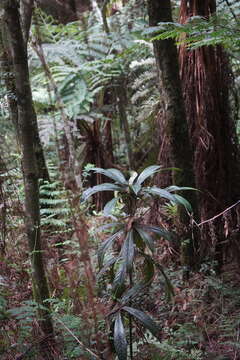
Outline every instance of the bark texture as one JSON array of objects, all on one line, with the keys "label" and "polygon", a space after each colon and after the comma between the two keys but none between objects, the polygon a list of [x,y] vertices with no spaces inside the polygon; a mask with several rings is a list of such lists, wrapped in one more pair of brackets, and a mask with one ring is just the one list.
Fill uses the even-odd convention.
[{"label": "bark texture", "polygon": [[[229,89],[232,83],[232,79],[227,57],[221,46],[214,46],[202,47],[191,52],[183,45],[180,49],[180,70],[189,129],[194,151],[194,170],[196,178],[196,187],[201,190],[200,201],[200,215],[202,221],[212,217],[221,212],[238,200],[240,195],[239,186],[239,153],[235,126],[231,116],[231,110],[229,104]],[[220,244],[226,240],[227,234],[232,227],[236,226],[236,209],[213,221],[206,224],[203,230],[203,237],[202,248],[203,252],[209,251],[209,240],[211,239],[219,256],[217,256],[220,263],[222,262],[223,248]],[[216,0],[181,0],[180,20],[183,24],[192,16],[201,16],[207,18],[216,12]]]},{"label": "bark texture", "polygon": [[[25,200],[25,221],[31,259],[32,269],[32,274],[34,287],[33,292],[36,301],[46,307],[47,305],[44,301],[50,297],[44,269],[40,235],[39,191],[39,176],[37,160],[35,150],[35,135],[34,128],[36,120],[36,115],[33,107],[31,89],[30,85],[27,54],[21,29],[18,2],[14,0],[4,2],[4,8],[5,14],[4,19],[10,36],[16,92],[16,98],[18,110],[18,120],[22,150],[22,165],[24,178]],[[41,329],[46,336],[52,336],[53,332],[53,328],[51,318],[48,310],[39,310],[40,319],[39,322]],[[47,350],[45,358],[52,358]]]},{"label": "bark texture", "polygon": [[[10,34],[7,27],[5,23],[1,21],[0,42],[0,49],[1,63],[0,67],[2,71],[3,77],[7,91],[7,95],[9,108],[10,117],[15,129],[17,137],[17,141],[20,142],[19,130],[18,109],[17,102],[16,85],[15,72],[13,66],[13,50],[11,44]],[[33,122],[34,142],[34,149],[37,160],[37,165],[38,169],[39,177],[44,180],[49,181],[50,179],[46,163],[43,149],[39,135],[36,115],[34,115],[34,108],[32,111],[33,113],[32,118]],[[23,45],[25,49],[24,51],[27,52],[27,42],[29,34],[30,27],[30,23],[24,20],[26,15],[26,17],[30,15],[31,12],[24,12],[22,20],[25,24],[23,32],[25,34],[23,40],[24,40]]]},{"label": "bark texture", "polygon": [[[172,178],[166,177],[161,173],[158,175],[157,180],[159,186],[165,186],[169,185],[173,182],[179,186],[188,186],[195,187],[195,180],[192,165],[193,161],[192,150],[190,143],[186,116],[180,81],[178,59],[177,49],[173,40],[155,40],[153,44],[155,57],[157,65],[159,82],[160,98],[160,104],[161,108],[158,116],[160,137],[160,148],[158,160],[159,164],[165,167],[179,167],[181,171],[173,172]],[[196,238],[194,239],[189,228],[189,218],[183,210],[180,210],[180,217],[182,228],[181,234],[182,260],[183,265],[193,265],[194,261],[194,251],[196,254]],[[171,4],[169,0],[148,0],[148,4],[149,22],[150,26],[155,26],[160,22],[172,22]],[[196,194],[193,192],[184,193],[184,197],[188,199],[192,205],[196,216],[197,214]]]},{"label": "bark texture", "polygon": [[[184,103],[181,90],[181,85],[180,81],[177,50],[173,40],[158,40],[154,41],[154,51],[159,77],[159,85],[161,100],[161,108],[159,116],[159,124],[161,135],[161,142],[164,141],[168,144],[159,154],[159,160],[161,164],[162,154],[167,152],[167,158],[162,165],[167,166],[171,165],[179,168],[183,171],[174,173],[174,181],[177,185],[181,186],[185,185],[194,186],[194,177],[192,169],[192,151],[189,138]],[[160,1],[154,0],[148,0],[149,22],[150,26],[155,26],[160,22],[165,22],[172,21],[171,8],[170,0],[164,0]],[[159,145],[161,149],[162,144]]]},{"label": "bark texture", "polygon": [[84,12],[90,10],[91,8],[91,1],[89,0],[36,0],[36,4],[44,11],[49,15],[50,15],[61,23],[65,24],[69,22],[77,21],[81,17]]}]

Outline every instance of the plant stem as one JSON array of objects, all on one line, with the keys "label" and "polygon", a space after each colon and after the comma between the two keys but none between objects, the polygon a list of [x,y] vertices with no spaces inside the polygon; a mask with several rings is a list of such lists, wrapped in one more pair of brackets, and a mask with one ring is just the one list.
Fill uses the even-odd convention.
[{"label": "plant stem", "polygon": [[[129,314],[129,336],[130,352],[130,360],[133,360],[133,345],[132,328],[132,315]],[[131,289],[133,285],[132,272],[131,270],[129,273],[129,277],[130,287]],[[129,304],[131,308],[131,300],[129,303]]]}]

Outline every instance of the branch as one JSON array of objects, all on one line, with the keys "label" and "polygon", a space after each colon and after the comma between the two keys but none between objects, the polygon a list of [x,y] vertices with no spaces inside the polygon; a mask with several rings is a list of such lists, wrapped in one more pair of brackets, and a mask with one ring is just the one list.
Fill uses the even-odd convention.
[{"label": "branch", "polygon": [[219,217],[230,210],[231,209],[239,204],[240,204],[240,200],[239,199],[236,203],[225,209],[225,210],[211,218],[207,220],[200,222],[202,223],[197,224],[197,226],[202,226],[204,224],[212,221]]},{"label": "branch", "polygon": [[230,3],[229,4],[229,0],[225,0],[226,3],[232,15],[237,23],[239,23],[238,17],[237,16],[233,10]]}]

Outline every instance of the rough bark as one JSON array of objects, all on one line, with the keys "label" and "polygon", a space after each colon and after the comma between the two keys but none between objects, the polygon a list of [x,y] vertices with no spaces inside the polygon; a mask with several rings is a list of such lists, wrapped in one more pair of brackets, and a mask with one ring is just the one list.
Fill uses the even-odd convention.
[{"label": "rough bark", "polygon": [[[39,191],[39,176],[38,167],[35,150],[34,124],[36,120],[36,115],[33,107],[31,90],[29,78],[28,62],[26,49],[23,38],[20,22],[19,10],[17,1],[13,0],[3,2],[5,14],[4,18],[10,37],[16,90],[16,94],[18,110],[18,120],[22,150],[22,164],[24,180],[25,200],[25,222],[31,260],[33,284],[33,291],[35,299],[38,303],[46,307],[48,305],[44,301],[50,297],[43,262],[40,233]],[[39,324],[44,334],[49,337],[53,336],[53,327],[49,311],[40,309],[39,312]],[[47,350],[46,358],[52,358]],[[44,352],[47,349],[43,348]]]},{"label": "rough bark", "polygon": [[23,36],[25,44],[27,44],[29,38],[29,34],[31,25],[32,18],[34,7],[34,0],[20,0],[20,8],[22,28]]},{"label": "rough bark", "polygon": [[10,119],[15,129],[17,142],[19,142],[18,116],[18,111],[16,97],[15,95],[16,93],[14,77],[11,60],[10,59],[10,54],[7,50],[6,42],[7,38],[7,32],[1,20],[0,39],[0,67],[1,75],[5,85],[7,92],[7,97],[9,113]]},{"label": "rough bark", "polygon": [[[192,165],[192,151],[188,133],[188,129],[179,73],[178,59],[177,50],[173,40],[158,40],[154,41],[154,52],[157,65],[158,73],[160,95],[161,109],[159,114],[160,140],[159,163],[165,167],[171,166],[181,168],[181,172],[173,172],[172,177],[175,184],[179,186],[190,186],[195,187],[195,182]],[[160,22],[172,22],[171,5],[170,0],[148,0],[148,4],[149,22],[150,26],[155,26]],[[196,215],[197,211],[196,198],[194,192],[183,193],[184,195],[191,203]],[[181,223],[187,228],[189,224],[189,218],[181,212]],[[169,185],[162,181],[164,175],[160,174],[157,178],[158,186]],[[191,234],[183,230],[183,240],[188,238],[191,239]],[[188,251],[193,246],[193,242],[188,248]],[[182,261],[186,264],[190,259]]]},{"label": "rough bark", "polygon": [[[1,22],[0,46],[1,58],[1,69],[4,75],[3,77],[7,91],[7,95],[9,108],[10,117],[13,124],[15,128],[18,143],[20,140],[19,132],[18,115],[18,111],[16,97],[16,83],[13,66],[13,59],[12,57],[13,53],[10,44],[10,35],[7,28],[5,24]],[[34,115],[32,116],[33,122],[33,127],[35,142],[34,149],[37,160],[38,171],[39,173],[39,177],[44,180],[49,181],[50,179],[46,163],[43,149],[39,135],[38,128],[37,119]],[[24,43],[25,51],[27,51],[27,41],[30,28],[25,27],[25,36]],[[34,112],[34,108],[32,111]]]},{"label": "rough bark", "polygon": [[[231,115],[231,110],[229,104],[229,88],[232,82],[227,56],[221,46],[210,46],[191,51],[182,46],[179,53],[181,70],[181,76],[189,129],[194,151],[194,167],[197,188],[201,190],[200,197],[200,216],[202,221],[211,218],[239,200],[239,152],[235,127]],[[221,244],[226,241],[226,234],[230,232],[232,228],[236,227],[236,208],[234,210],[225,214],[226,215],[204,225],[203,230],[202,252],[207,253],[211,247],[217,251],[217,259],[222,265],[224,248]],[[216,12],[216,0],[185,0],[181,2],[180,19],[182,23],[186,22],[190,16],[201,16],[207,18]],[[209,247],[210,237],[213,245]]]},{"label": "rough bark", "polygon": [[[159,86],[161,98],[161,105],[160,128],[163,123],[164,136],[168,137],[169,147],[169,163],[164,165],[172,165],[181,169],[183,171],[174,173],[174,182],[180,186],[187,185],[194,186],[194,177],[192,167],[192,151],[189,138],[184,103],[181,90],[181,85],[180,81],[177,50],[173,40],[158,40],[154,41],[154,51],[159,77]],[[155,26],[160,22],[171,22],[172,20],[170,0],[164,0],[160,1],[154,0],[148,0],[149,22],[150,26]]]},{"label": "rough bark", "polygon": [[91,1],[89,0],[36,0],[36,3],[38,7],[39,7],[49,15],[50,15],[61,23],[65,24],[69,22],[77,21],[81,17],[84,12],[90,10],[91,8]]}]

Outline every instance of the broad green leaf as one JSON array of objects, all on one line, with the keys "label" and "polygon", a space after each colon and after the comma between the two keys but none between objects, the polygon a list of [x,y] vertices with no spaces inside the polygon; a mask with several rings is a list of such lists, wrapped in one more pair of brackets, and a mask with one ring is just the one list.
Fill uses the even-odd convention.
[{"label": "broad green leaf", "polygon": [[102,183],[104,184],[97,185],[88,189],[83,192],[81,199],[82,201],[86,201],[89,197],[98,192],[105,191],[118,191],[122,190],[122,187],[114,184],[108,183]]},{"label": "broad green leaf", "polygon": [[192,207],[190,203],[183,197],[179,195],[175,194],[172,196],[174,196],[174,200],[173,200],[176,204],[181,205],[183,205],[185,208],[187,210],[191,212],[192,212]]},{"label": "broad green leaf", "polygon": [[118,358],[120,360],[127,360],[127,342],[125,332],[122,321],[120,312],[119,312],[116,317],[116,319],[114,325],[114,344]]},{"label": "broad green leaf", "polygon": [[155,249],[154,246],[154,239],[145,231],[141,228],[137,226],[134,226],[134,227],[141,237],[142,239],[150,250],[151,250],[153,253]]},{"label": "broad green leaf", "polygon": [[157,226],[148,225],[142,224],[137,224],[138,228],[142,228],[144,230],[153,232],[159,235],[169,241],[173,240],[172,239],[172,237],[171,233],[166,230],[163,229]]},{"label": "broad green leaf", "polygon": [[151,332],[154,336],[158,338],[160,330],[156,323],[152,320],[150,316],[139,310],[135,309],[131,307],[124,306],[123,309],[124,310],[135,317],[136,318]]},{"label": "broad green leaf", "polygon": [[160,170],[161,166],[156,165],[152,165],[144,169],[139,175],[135,182],[135,184],[141,185],[146,179],[154,174]]},{"label": "broad green leaf", "polygon": [[93,168],[92,167],[91,171],[96,171],[94,172],[99,173],[106,176],[107,177],[111,178],[113,180],[122,185],[126,185],[128,184],[127,181],[122,173],[117,169],[111,168],[111,169]]},{"label": "broad green leaf", "polygon": [[155,196],[159,196],[166,199],[175,202],[174,195],[172,194],[168,191],[167,190],[156,187],[150,187],[152,188],[147,188],[143,189],[143,192]]},{"label": "broad green leaf", "polygon": [[113,198],[113,199],[106,203],[106,205],[104,207],[103,212],[105,216],[109,216],[112,212],[118,200],[118,198]]},{"label": "broad green leaf", "polygon": [[127,235],[122,248],[122,255],[123,261],[125,261],[127,272],[131,271],[133,263],[134,253],[134,249],[133,234],[133,230],[130,230],[127,234]]},{"label": "broad green leaf", "polygon": [[109,247],[113,244],[114,240],[122,234],[123,230],[120,230],[118,231],[104,241],[100,247],[98,251],[98,263],[100,268],[102,267],[105,253]]}]

